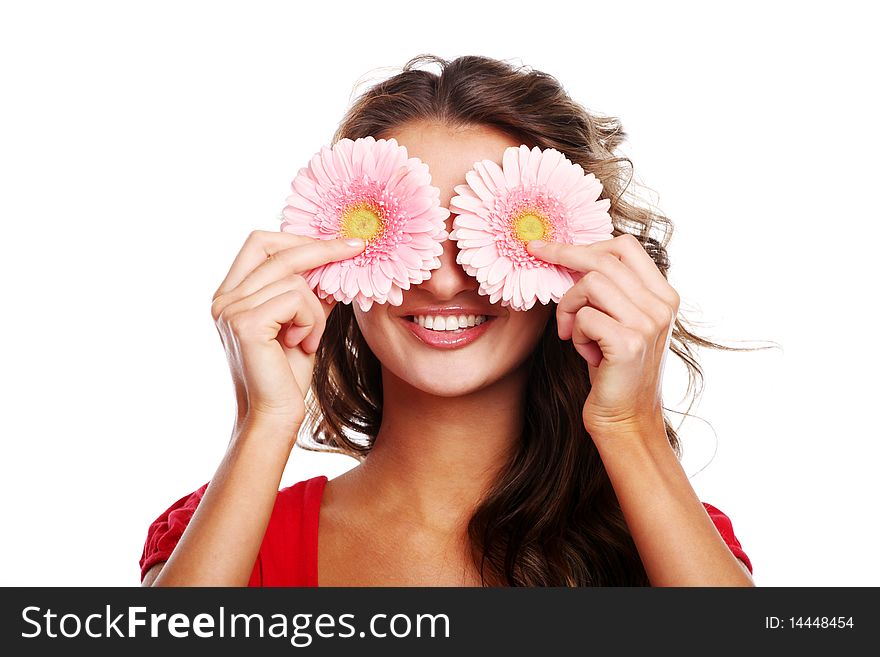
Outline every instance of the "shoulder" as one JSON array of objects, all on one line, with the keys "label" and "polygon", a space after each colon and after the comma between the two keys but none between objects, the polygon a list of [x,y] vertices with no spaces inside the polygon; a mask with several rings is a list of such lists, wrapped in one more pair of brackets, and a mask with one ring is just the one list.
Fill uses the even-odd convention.
[{"label": "shoulder", "polygon": [[269,523],[269,530],[273,531],[277,529],[285,533],[296,530],[300,524],[308,518],[318,513],[327,477],[322,474],[311,478],[302,480],[279,490]]},{"label": "shoulder", "polygon": [[274,525],[279,524],[284,528],[291,529],[291,521],[296,525],[307,516],[316,514],[320,508],[320,504],[327,478],[324,474],[299,481],[278,491],[269,526],[274,529]]},{"label": "shoulder", "polygon": [[311,500],[317,495],[321,494],[328,479],[326,475],[319,475],[311,478],[302,480],[279,490],[278,497],[285,500],[292,499]]}]

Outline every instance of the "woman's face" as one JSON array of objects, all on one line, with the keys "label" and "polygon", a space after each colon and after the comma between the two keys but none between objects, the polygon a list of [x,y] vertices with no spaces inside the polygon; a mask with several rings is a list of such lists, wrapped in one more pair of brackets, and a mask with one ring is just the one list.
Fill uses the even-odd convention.
[{"label": "woman's face", "polygon": [[[416,388],[433,395],[450,397],[464,395],[494,383],[513,372],[533,351],[555,306],[537,303],[529,311],[515,311],[498,303],[490,304],[487,296],[478,294],[479,283],[456,263],[458,249],[454,240],[448,239],[442,243],[441,268],[432,270],[430,279],[403,291],[403,305],[375,304],[366,313],[352,303],[357,322],[368,345],[386,370]],[[487,125],[457,130],[435,122],[405,125],[381,137],[395,139],[406,148],[410,157],[418,157],[428,165],[434,186],[439,187],[441,206],[448,208],[456,185],[466,183],[465,174],[478,160],[491,159],[500,165],[504,149],[522,143]],[[437,316],[458,318],[462,315],[484,315],[488,321],[463,331],[436,331]],[[434,329],[425,328],[412,320],[430,315]],[[446,221],[446,230],[451,231],[454,214]]]}]

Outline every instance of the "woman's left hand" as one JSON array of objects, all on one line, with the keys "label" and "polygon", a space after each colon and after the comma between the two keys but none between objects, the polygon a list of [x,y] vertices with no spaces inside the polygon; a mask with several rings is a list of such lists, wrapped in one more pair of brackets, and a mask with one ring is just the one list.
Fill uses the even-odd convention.
[{"label": "woman's left hand", "polygon": [[583,410],[584,426],[591,435],[613,435],[664,427],[661,402],[663,367],[680,301],[679,295],[669,284],[636,237],[628,233],[584,246],[550,242],[536,249],[529,241],[528,251],[538,258],[585,274],[562,296],[557,308],[558,333],[561,339],[571,339],[576,350],[587,361],[591,388]]}]

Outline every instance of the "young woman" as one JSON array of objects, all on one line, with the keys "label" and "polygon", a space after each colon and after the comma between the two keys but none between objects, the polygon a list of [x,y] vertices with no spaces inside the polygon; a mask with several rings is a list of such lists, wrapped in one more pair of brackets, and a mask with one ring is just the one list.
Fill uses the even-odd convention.
[{"label": "young woman", "polygon": [[[238,418],[226,455],[209,483],[175,503],[151,525],[140,564],[144,585],[441,586],[586,586],[590,585],[751,586],[751,565],[724,513],[698,499],[681,466],[679,440],[665,418],[661,401],[662,368],[668,348],[685,360],[691,376],[696,368],[688,343],[724,348],[690,334],[678,320],[679,296],[667,281],[666,246],[649,237],[652,228],[671,228],[667,218],[624,200],[628,161],[613,154],[625,136],[617,119],[592,115],[570,99],[552,76],[483,57],[463,57],[450,62],[426,56],[411,60],[400,73],[363,94],[345,116],[334,138],[394,138],[428,166],[445,208],[475,161],[500,159],[505,147],[555,148],[601,180],[614,225],[614,238],[588,245],[528,244],[531,255],[585,273],[560,301],[516,312],[477,293],[479,283],[456,263],[456,242],[445,240],[439,270],[404,293],[402,305],[374,304],[366,313],[356,305],[321,301],[305,283],[304,271],[357,255],[365,245],[257,230],[249,236],[215,295],[212,310],[231,365],[237,392]],[[278,491],[282,473],[304,421],[316,447],[351,454],[361,463],[338,478],[315,477]],[[475,339],[423,339],[411,328],[420,316],[485,316]],[[418,68],[426,61],[441,65],[440,75]]]}]

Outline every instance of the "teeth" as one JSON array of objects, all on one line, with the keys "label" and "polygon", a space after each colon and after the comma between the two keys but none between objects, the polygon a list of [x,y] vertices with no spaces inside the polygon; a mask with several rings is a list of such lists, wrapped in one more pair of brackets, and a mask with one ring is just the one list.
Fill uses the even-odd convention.
[{"label": "teeth", "polygon": [[486,316],[480,315],[464,315],[454,316],[451,315],[447,316],[413,316],[411,320],[425,328],[438,331],[459,331],[469,327],[477,326],[488,320]]}]

